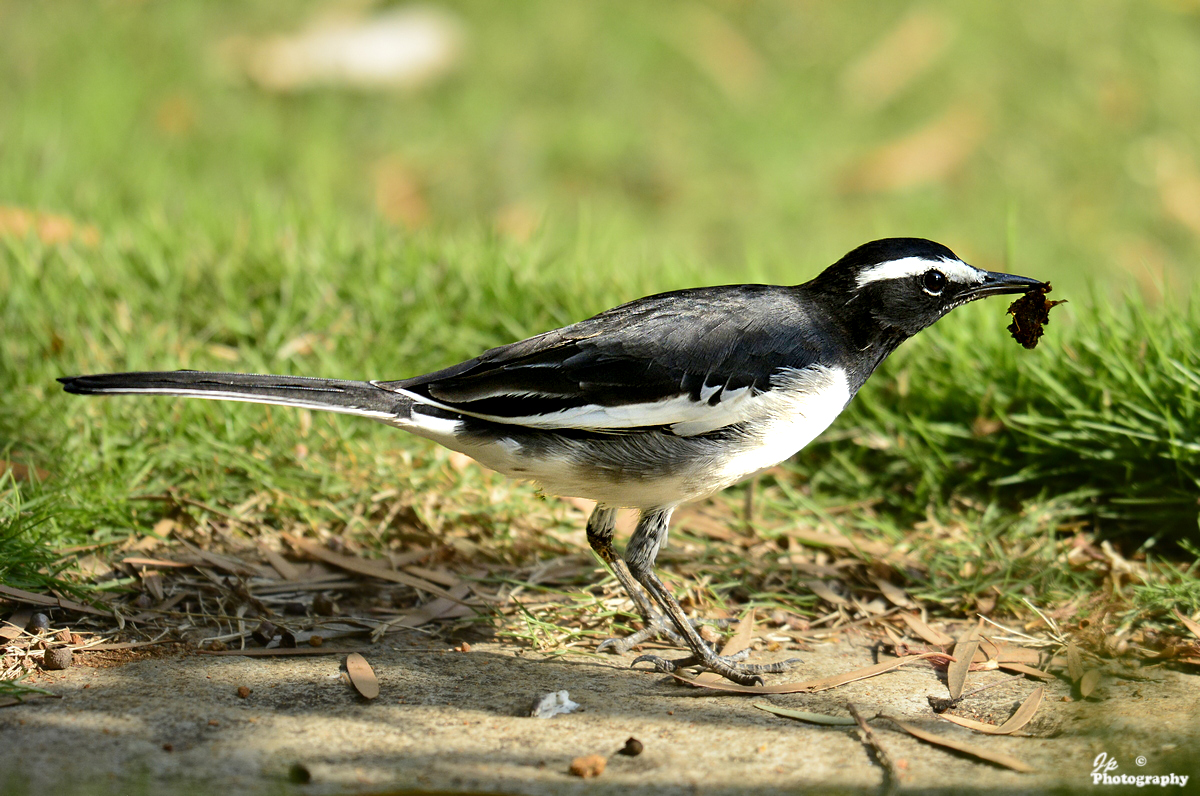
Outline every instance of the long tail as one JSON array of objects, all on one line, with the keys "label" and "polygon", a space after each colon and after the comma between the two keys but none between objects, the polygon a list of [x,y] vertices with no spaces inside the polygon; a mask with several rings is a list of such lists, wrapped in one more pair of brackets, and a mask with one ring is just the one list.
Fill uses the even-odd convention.
[{"label": "long tail", "polygon": [[141,372],[102,374],[59,378],[68,393],[87,395],[120,394],[155,394],[292,406],[356,415],[393,423],[402,422],[411,416],[412,399],[406,395],[388,390],[368,382],[301,377],[207,372],[182,370],[170,372]]}]

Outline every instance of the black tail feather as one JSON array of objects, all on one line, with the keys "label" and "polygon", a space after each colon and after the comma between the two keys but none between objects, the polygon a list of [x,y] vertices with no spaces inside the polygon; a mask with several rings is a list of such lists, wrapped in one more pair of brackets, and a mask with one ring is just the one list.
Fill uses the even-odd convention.
[{"label": "black tail feather", "polygon": [[66,392],[85,395],[124,394],[157,394],[293,406],[360,415],[382,420],[394,419],[406,414],[412,401],[404,395],[378,387],[369,382],[302,377],[190,371],[140,372],[101,374],[59,378]]}]

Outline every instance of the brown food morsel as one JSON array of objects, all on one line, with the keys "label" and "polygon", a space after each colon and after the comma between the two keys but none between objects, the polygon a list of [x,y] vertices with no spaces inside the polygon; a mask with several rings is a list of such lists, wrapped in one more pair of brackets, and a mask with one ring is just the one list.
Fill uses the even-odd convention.
[{"label": "brown food morsel", "polygon": [[1052,291],[1051,283],[1047,282],[1041,286],[1028,292],[1011,304],[1006,312],[1013,316],[1013,322],[1007,327],[1012,336],[1027,349],[1035,348],[1044,331],[1044,325],[1048,323],[1050,309],[1059,304],[1066,303],[1066,300],[1052,301],[1046,299],[1046,294]]},{"label": "brown food morsel", "polygon": [[71,650],[66,647],[59,647],[51,649],[46,649],[44,653],[42,664],[42,668],[48,670],[63,670],[69,668],[73,661],[73,655]]},{"label": "brown food morsel", "polygon": [[591,778],[596,777],[603,773],[606,766],[606,760],[602,755],[593,754],[576,758],[571,762],[569,771],[572,775],[584,778]]},{"label": "brown food morsel", "polygon": [[44,613],[38,612],[33,615],[27,625],[26,630],[31,633],[39,633],[48,630],[50,625],[48,616]]},{"label": "brown food morsel", "polygon": [[245,686],[239,686],[237,690],[237,696],[242,699],[248,698],[252,691],[249,687]]},{"label": "brown food morsel", "polygon": [[624,756],[635,757],[641,754],[644,749],[643,743],[633,737],[629,737],[625,743],[624,747],[616,753]]},{"label": "brown food morsel", "polygon": [[319,593],[313,597],[312,605],[313,611],[316,615],[323,616],[334,616],[337,612],[337,606],[329,595],[323,593]]},{"label": "brown food morsel", "polygon": [[253,631],[252,636],[255,640],[264,645],[269,644],[278,633],[278,629],[270,620],[263,619],[257,628]]}]

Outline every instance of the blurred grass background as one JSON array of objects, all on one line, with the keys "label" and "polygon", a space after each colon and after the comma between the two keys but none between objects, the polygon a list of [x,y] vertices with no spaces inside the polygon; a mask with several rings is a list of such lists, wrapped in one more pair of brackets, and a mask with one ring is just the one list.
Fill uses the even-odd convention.
[{"label": "blurred grass background", "polygon": [[[1026,595],[1062,600],[1093,586],[1065,557],[1071,539],[1118,534],[1125,554],[1143,559],[1156,541],[1183,542],[1141,605],[1200,607],[1191,561],[1196,550],[1200,317],[1191,301],[1200,236],[1200,10],[1195,0],[1011,3],[745,2],[440,2],[461,40],[452,70],[423,86],[388,92],[330,86],[279,92],[257,85],[240,70],[237,53],[328,13],[369,13],[389,6],[360,3],[0,2],[0,446],[6,539],[35,524],[47,546],[147,533],[156,508],[128,498],[172,488],[222,507],[249,505],[271,526],[299,523],[353,531],[381,489],[446,494],[429,526],[468,524],[479,539],[519,541],[520,518],[547,512],[531,491],[449,468],[443,452],[372,423],[255,407],[134,399],[85,401],[60,394],[53,377],[76,372],[187,367],[391,379],[435,368],[656,290],[739,281],[802,282],[862,241],[895,234],[935,238],[975,264],[1053,280],[1060,307],[1040,348],[1026,353],[1005,337],[1004,305],[988,302],[963,309],[900,351],[824,438],[764,483],[762,518],[821,517],[822,507],[869,499],[873,508],[837,522],[923,552],[927,568],[908,584],[926,598],[969,607],[975,594]],[[4,578],[33,584],[49,564],[25,548]]]}]

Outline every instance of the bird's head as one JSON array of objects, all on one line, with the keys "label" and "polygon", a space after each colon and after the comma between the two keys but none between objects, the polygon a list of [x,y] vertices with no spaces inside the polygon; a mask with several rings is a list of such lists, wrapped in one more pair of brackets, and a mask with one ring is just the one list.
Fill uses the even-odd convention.
[{"label": "bird's head", "polygon": [[916,238],[891,238],[870,242],[852,250],[809,284],[832,298],[837,297],[845,300],[844,308],[861,317],[865,315],[881,328],[895,330],[906,336],[911,336],[931,325],[954,308],[971,301],[993,295],[1023,293],[1044,284],[1038,280],[980,269],[963,262],[948,248],[932,241]]}]

